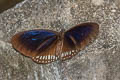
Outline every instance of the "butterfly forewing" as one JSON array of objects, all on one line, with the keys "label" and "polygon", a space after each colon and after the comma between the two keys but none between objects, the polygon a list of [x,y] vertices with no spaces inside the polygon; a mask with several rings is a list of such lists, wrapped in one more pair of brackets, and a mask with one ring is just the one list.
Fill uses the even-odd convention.
[{"label": "butterfly forewing", "polygon": [[63,51],[64,52],[66,53],[62,53],[62,59],[65,60],[70,58],[76,54],[87,45],[88,45],[88,44],[92,39],[96,38],[97,35],[99,31],[99,25],[96,23],[82,23],[84,24],[80,24],[76,26],[65,32],[64,38]]}]

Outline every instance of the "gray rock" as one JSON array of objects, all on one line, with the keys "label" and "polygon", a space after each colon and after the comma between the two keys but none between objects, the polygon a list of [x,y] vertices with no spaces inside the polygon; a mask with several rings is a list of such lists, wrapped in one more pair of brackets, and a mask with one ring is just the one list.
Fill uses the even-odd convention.
[{"label": "gray rock", "polygon": [[[0,14],[0,80],[120,80],[120,24],[120,12],[119,7],[116,1],[120,2],[119,1],[119,0],[114,1],[108,0],[99,3],[94,0],[41,0],[25,0],[24,2],[20,3],[14,7]],[[98,36],[97,39],[74,57],[72,59],[65,61],[64,61],[61,65],[59,61],[44,65],[42,64],[37,64],[30,59],[22,55],[14,50],[10,42],[11,37],[16,33],[25,30],[29,30],[38,28],[40,29],[44,29],[59,30],[64,27],[66,30],[82,22],[95,22],[99,23],[100,27],[100,31]]]}]

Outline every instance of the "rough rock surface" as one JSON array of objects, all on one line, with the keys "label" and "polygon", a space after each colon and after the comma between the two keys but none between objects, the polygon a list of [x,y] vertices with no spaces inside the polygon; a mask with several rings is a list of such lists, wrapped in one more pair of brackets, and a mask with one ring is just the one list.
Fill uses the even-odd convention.
[{"label": "rough rock surface", "polygon": [[[120,6],[120,1],[118,0],[113,1],[111,0],[58,0],[25,0],[24,2],[20,3],[14,7],[0,14],[0,80],[120,80],[120,9],[119,4]],[[97,22],[100,26],[100,30],[99,34],[97,38],[93,43],[88,46],[77,55],[71,59],[66,61],[60,65],[59,62],[54,62],[50,64],[42,65],[44,64],[37,64],[35,63],[30,59],[22,55],[18,52],[15,51],[10,43],[10,40],[13,35],[18,32],[25,30],[40,28],[44,29],[45,28],[53,30],[60,30],[63,26],[66,30],[77,24],[81,23],[83,22]]]}]

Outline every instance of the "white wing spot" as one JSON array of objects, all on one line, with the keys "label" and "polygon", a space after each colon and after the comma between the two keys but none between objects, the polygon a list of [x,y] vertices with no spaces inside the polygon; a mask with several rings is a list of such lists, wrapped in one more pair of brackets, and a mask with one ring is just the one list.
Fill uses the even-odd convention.
[{"label": "white wing spot", "polygon": [[68,53],[71,54],[71,51]]},{"label": "white wing spot", "polygon": [[40,60],[37,59],[36,61],[38,62]]},{"label": "white wing spot", "polygon": [[55,56],[52,56],[52,59],[55,59]]},{"label": "white wing spot", "polygon": [[41,62],[44,63],[44,61]]},{"label": "white wing spot", "polygon": [[43,56],[43,59],[45,59],[45,56]]},{"label": "white wing spot", "polygon": [[64,53],[62,53],[61,56],[62,58],[64,55]]},{"label": "white wing spot", "polygon": [[41,55],[39,59],[42,59],[42,57]]},{"label": "white wing spot", "polygon": [[63,55],[66,56],[66,53]]},{"label": "white wing spot", "polygon": [[39,58],[41,56],[36,56],[36,58]]},{"label": "white wing spot", "polygon": [[50,55],[48,55],[48,59],[50,59]]},{"label": "white wing spot", "polygon": [[51,61],[46,61],[49,62]]},{"label": "white wing spot", "polygon": [[74,52],[74,50],[71,51]]},{"label": "white wing spot", "polygon": [[66,57],[68,54],[68,52],[66,52]]},{"label": "white wing spot", "polygon": [[56,57],[56,61],[58,58],[59,57]]}]

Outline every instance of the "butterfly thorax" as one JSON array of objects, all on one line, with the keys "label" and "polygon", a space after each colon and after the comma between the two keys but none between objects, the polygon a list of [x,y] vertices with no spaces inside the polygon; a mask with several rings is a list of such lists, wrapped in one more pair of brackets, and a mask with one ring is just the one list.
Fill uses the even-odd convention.
[{"label": "butterfly thorax", "polygon": [[56,56],[60,55],[59,56],[60,59],[61,57],[60,53],[61,54],[62,53],[63,43],[65,30],[63,28],[58,35],[58,40],[56,50]]},{"label": "butterfly thorax", "polygon": [[58,40],[63,40],[64,38],[65,29],[61,29],[61,30],[58,35]]}]

